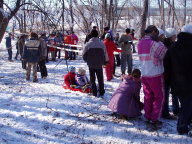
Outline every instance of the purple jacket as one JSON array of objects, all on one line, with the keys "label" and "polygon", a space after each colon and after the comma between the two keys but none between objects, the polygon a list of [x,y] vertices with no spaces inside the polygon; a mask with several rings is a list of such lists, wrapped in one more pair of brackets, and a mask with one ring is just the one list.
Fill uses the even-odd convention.
[{"label": "purple jacket", "polygon": [[131,77],[123,79],[123,80],[120,84],[118,88],[113,95],[108,105],[108,109],[109,107],[113,112],[117,112],[118,114],[123,115],[129,117],[137,117],[141,115],[141,109],[139,104],[140,98],[140,96],[141,82],[133,79],[134,78]]}]

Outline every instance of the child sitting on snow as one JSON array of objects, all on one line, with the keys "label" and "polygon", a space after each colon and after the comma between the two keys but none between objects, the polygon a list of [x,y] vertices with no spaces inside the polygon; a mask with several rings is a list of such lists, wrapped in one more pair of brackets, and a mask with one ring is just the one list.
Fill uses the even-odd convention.
[{"label": "child sitting on snow", "polygon": [[141,115],[141,111],[143,108],[143,104],[144,103],[140,102],[140,97],[141,81],[140,79],[141,73],[139,69],[134,69],[131,75],[125,76],[124,76],[123,80],[120,84],[118,88],[113,95],[108,105],[108,109],[109,107],[114,113],[119,115],[120,117],[127,118],[132,118],[137,117]]},{"label": "child sitting on snow", "polygon": [[69,89],[73,91],[79,91],[85,93],[90,93],[91,91],[91,89],[88,82],[88,79],[85,74],[87,72],[81,68],[79,69],[77,74],[76,75],[76,71],[75,67],[71,66],[69,69],[69,71],[64,77],[64,89]]},{"label": "child sitting on snow", "polygon": [[86,85],[89,81],[86,75],[86,71],[82,68],[79,68],[75,78],[76,78],[76,81],[79,86],[81,86],[81,87]]},{"label": "child sitting on snow", "polygon": [[82,91],[89,92],[91,91],[89,80],[86,75],[86,71],[82,68],[79,68],[77,73],[76,76],[76,81],[79,86],[79,87]]},{"label": "child sitting on snow", "polygon": [[69,88],[76,87],[77,84],[75,79],[76,73],[76,68],[72,66],[69,67],[69,71],[64,77],[64,86],[65,84],[66,88]]}]

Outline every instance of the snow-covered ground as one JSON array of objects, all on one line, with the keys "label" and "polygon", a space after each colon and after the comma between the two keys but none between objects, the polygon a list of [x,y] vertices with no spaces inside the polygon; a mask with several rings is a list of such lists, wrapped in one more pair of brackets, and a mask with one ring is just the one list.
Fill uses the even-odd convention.
[{"label": "snow-covered ground", "polygon": [[[105,81],[105,85],[106,93],[103,99],[94,97],[83,93],[66,90],[62,89],[63,80],[63,76],[66,72],[66,64],[64,60],[59,60],[56,62],[49,62],[47,65],[48,71],[48,75],[47,79],[40,79],[40,73],[38,73],[39,81],[38,83],[29,82],[25,80],[25,71],[21,67],[21,63],[19,60],[11,62],[7,61],[7,52],[3,45],[4,41],[0,44],[0,143],[4,144],[62,144],[122,144],[135,143],[139,144],[172,143],[184,143],[188,144],[192,143],[192,139],[186,136],[178,135],[176,131],[176,121],[163,120],[163,125],[161,129],[156,131],[149,131],[148,127],[144,121],[143,116],[137,119],[123,120],[110,116],[111,112],[107,107],[109,101],[114,90],[118,87],[120,80],[118,77],[109,82]],[[86,65],[80,57],[79,60],[69,61],[69,65],[72,65],[76,67],[82,67],[88,70]],[[134,53],[134,67],[138,67],[138,56]],[[15,55],[15,47],[13,47],[13,58]],[[141,91],[141,97],[143,100],[143,94]],[[118,67],[118,73],[120,70]]]}]

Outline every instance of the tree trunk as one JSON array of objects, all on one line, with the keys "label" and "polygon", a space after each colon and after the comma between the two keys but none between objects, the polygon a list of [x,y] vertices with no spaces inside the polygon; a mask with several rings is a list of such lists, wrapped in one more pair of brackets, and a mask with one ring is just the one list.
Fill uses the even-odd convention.
[{"label": "tree trunk", "polygon": [[164,31],[165,27],[165,23],[164,10],[164,0],[161,0],[161,29],[163,29]]},{"label": "tree trunk", "polygon": [[172,18],[172,27],[174,27],[175,23],[174,24],[175,16],[174,14],[175,8],[174,0],[172,0],[172,8],[173,6],[172,11],[173,12],[172,15],[173,15]]},{"label": "tree trunk", "polygon": [[9,22],[11,18],[15,15],[22,5],[21,4],[21,0],[17,0],[13,10],[9,12],[11,13],[7,16],[4,14],[3,1],[4,0],[1,0],[0,3],[0,7],[2,10],[0,12],[0,44],[1,42],[3,37]]},{"label": "tree trunk", "polygon": [[65,7],[64,0],[62,0],[62,33],[64,36],[64,13]]},{"label": "tree trunk", "polygon": [[72,4],[72,0],[70,0],[70,12],[71,20],[71,24],[70,29],[72,33],[73,30],[74,22],[73,11]]},{"label": "tree trunk", "polygon": [[144,31],[146,27],[146,24],[148,12],[148,4],[149,0],[144,0],[144,7],[143,12],[141,16],[141,21],[142,19],[141,23],[140,36],[141,37],[145,36],[144,35]]},{"label": "tree trunk", "polygon": [[1,21],[0,22],[0,44],[2,40],[2,39],[4,35],[9,22],[10,21],[6,18],[4,18],[0,16]]},{"label": "tree trunk", "polygon": [[108,27],[112,26],[111,25],[111,20],[112,14],[113,0],[110,0],[109,8],[108,19]]},{"label": "tree trunk", "polygon": [[184,14],[183,25],[187,24],[186,23],[186,16],[187,11],[187,7],[186,3],[187,5],[187,0],[184,0]]}]

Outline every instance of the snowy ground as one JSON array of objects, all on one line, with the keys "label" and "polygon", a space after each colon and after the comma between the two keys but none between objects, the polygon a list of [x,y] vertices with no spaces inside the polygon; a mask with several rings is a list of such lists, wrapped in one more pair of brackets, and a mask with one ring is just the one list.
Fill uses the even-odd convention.
[{"label": "snowy ground", "polygon": [[[12,62],[7,62],[7,51],[1,44],[0,49],[0,143],[5,144],[62,144],[123,144],[134,143],[143,144],[166,143],[192,143],[192,139],[186,136],[181,136],[176,133],[176,121],[163,120],[163,125],[162,129],[155,131],[150,131],[144,121],[143,115],[140,119],[125,120],[117,119],[114,117],[110,116],[111,112],[107,107],[107,105],[114,90],[118,87],[120,80],[116,78],[110,82],[105,82],[106,93],[103,99],[94,97],[78,92],[67,91],[62,88],[63,76],[66,72],[66,65],[65,61],[49,62],[47,65],[49,75],[47,79],[40,79],[40,75],[38,72],[39,79],[39,83],[27,82],[25,79],[25,71],[21,68],[21,64],[19,60]],[[86,64],[81,60],[69,61],[69,64],[78,67],[87,68]],[[138,68],[138,59],[137,55],[134,55],[134,66]],[[143,93],[141,93],[141,97],[143,100]],[[15,56],[15,46],[14,51],[13,56]]]}]

